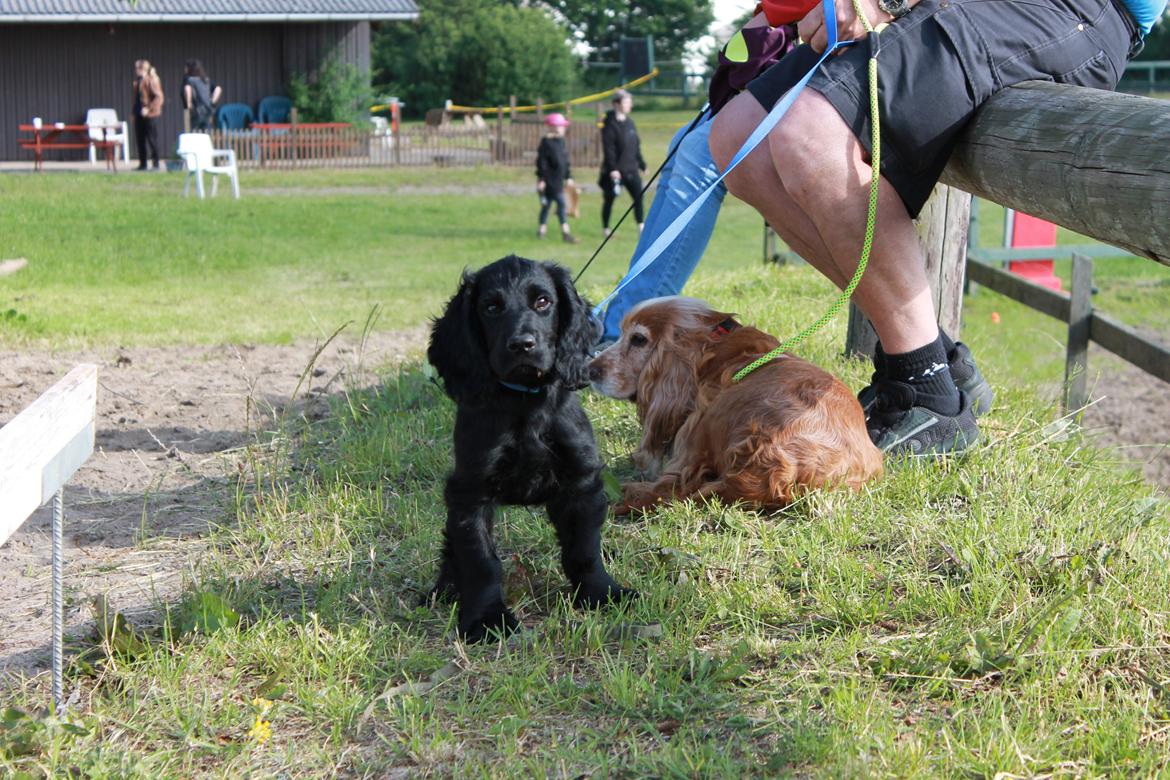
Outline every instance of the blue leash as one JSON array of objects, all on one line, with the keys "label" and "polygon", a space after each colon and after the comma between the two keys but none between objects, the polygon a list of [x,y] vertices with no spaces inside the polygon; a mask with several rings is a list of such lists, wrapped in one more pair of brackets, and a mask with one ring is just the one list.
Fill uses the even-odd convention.
[{"label": "blue leash", "polygon": [[593,309],[593,315],[599,318],[607,305],[628,285],[661,256],[679,235],[703,204],[723,181],[763,140],[775,127],[792,105],[822,64],[839,49],[856,44],[855,40],[839,41],[838,36],[834,0],[823,0],[823,10],[828,44],[823,54],[799,82],[784,95],[761,122],[733,157],[728,166],[711,185],[698,196],[657,238],[630,269],[612,293],[600,301]]}]

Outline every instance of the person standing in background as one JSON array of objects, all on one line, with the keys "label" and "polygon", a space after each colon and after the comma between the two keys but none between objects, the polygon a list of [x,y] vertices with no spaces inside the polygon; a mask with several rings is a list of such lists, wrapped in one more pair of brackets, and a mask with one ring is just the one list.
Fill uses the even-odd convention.
[{"label": "person standing in background", "polygon": [[566,212],[565,184],[572,184],[570,162],[565,143],[565,132],[570,123],[566,117],[559,113],[552,113],[545,120],[548,131],[538,147],[536,172],[537,176],[537,189],[540,196],[541,206],[539,217],[538,238],[543,239],[546,234],[546,224],[550,207],[555,202],[563,240],[567,243],[577,243],[576,238],[571,234]]},{"label": "person standing in background", "polygon": [[161,81],[155,69],[148,60],[140,59],[135,62],[136,76],[133,86],[135,133],[139,163],[137,170],[147,170],[148,151],[155,170],[159,169],[159,149],[157,121],[161,114],[164,98]]},{"label": "person standing in background", "polygon": [[641,172],[646,170],[646,164],[640,152],[640,141],[635,124],[630,115],[633,103],[630,93],[619,88],[612,97],[613,108],[606,114],[601,132],[602,137],[603,159],[598,183],[603,196],[602,219],[604,234],[609,235],[609,222],[614,202],[623,184],[634,200],[634,212],[640,233],[644,224]]},{"label": "person standing in background", "polygon": [[222,88],[210,80],[200,60],[192,59],[186,62],[183,86],[184,106],[190,113],[190,131],[195,132],[206,132],[211,129],[215,106],[222,95]]}]

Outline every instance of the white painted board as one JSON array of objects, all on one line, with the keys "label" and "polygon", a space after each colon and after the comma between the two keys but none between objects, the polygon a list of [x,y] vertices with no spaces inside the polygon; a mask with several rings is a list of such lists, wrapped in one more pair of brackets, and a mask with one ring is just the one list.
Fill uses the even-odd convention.
[{"label": "white painted board", "polygon": [[0,429],[0,545],[4,544],[35,510],[49,500],[70,478],[93,451],[95,432],[97,365],[84,364],[78,366]]}]

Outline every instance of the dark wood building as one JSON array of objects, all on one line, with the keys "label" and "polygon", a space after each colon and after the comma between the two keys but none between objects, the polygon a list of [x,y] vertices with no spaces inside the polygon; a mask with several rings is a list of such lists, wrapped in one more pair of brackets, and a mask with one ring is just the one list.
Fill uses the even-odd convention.
[{"label": "dark wood building", "polygon": [[82,123],[89,108],[115,108],[121,118],[130,120],[135,59],[149,59],[161,76],[166,100],[159,134],[165,149],[172,146],[183,125],[180,91],[186,59],[202,59],[210,77],[224,89],[223,102],[255,105],[264,96],[286,94],[286,84],[295,73],[310,74],[331,56],[370,71],[370,24],[412,20],[419,15],[414,0],[136,0],[0,0],[0,160],[20,160],[28,156],[17,145],[17,127],[37,116],[47,122]]}]

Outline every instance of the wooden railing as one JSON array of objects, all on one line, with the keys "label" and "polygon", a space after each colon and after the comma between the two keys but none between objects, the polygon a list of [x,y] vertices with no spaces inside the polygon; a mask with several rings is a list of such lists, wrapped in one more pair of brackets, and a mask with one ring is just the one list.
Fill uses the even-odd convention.
[{"label": "wooden railing", "polygon": [[969,280],[1006,296],[1028,307],[1068,324],[1064,405],[1066,412],[1079,413],[1088,404],[1087,373],[1088,345],[1093,342],[1157,378],[1170,383],[1170,347],[1147,338],[1115,319],[1094,310],[1092,303],[1093,275],[1093,261],[1083,254],[1073,253],[1071,292],[1066,295],[1046,288],[1008,271],[973,260],[967,263],[966,269]]},{"label": "wooden railing", "polygon": [[[322,167],[469,166],[480,165],[535,166],[536,151],[544,131],[543,125],[533,122],[499,120],[489,122],[437,125],[405,125],[394,128],[357,127],[343,123],[256,125],[246,130],[215,130],[211,132],[214,148],[232,148],[241,167],[284,169]],[[572,165],[580,169],[593,168],[599,165],[601,157],[600,133],[593,121],[575,121],[567,131],[566,140]]]}]

